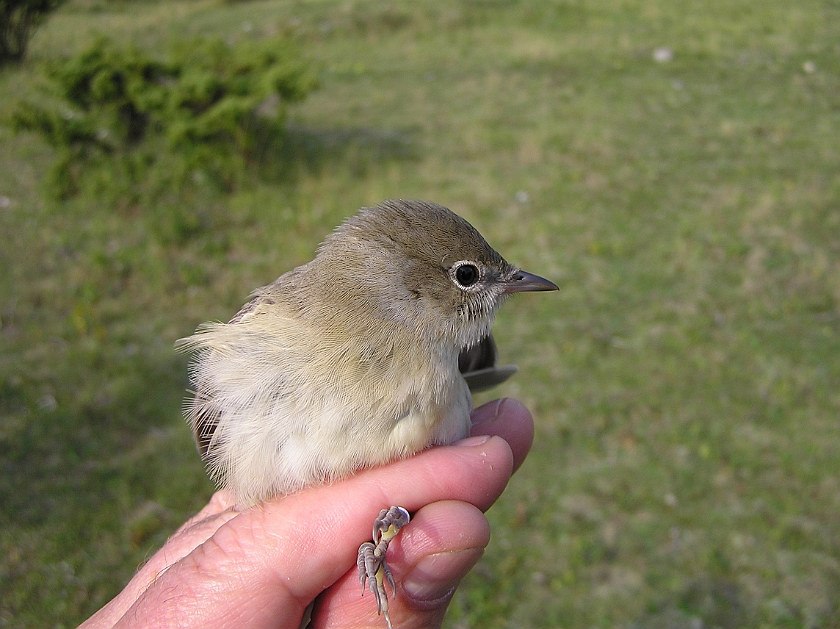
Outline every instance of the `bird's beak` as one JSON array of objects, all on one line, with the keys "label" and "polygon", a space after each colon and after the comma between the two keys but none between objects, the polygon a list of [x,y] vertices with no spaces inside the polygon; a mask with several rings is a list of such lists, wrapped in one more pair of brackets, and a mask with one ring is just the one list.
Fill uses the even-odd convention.
[{"label": "bird's beak", "polygon": [[520,270],[509,279],[502,282],[504,289],[504,294],[509,294],[519,292],[542,291],[547,291],[558,290],[558,286],[546,279],[536,275]]}]

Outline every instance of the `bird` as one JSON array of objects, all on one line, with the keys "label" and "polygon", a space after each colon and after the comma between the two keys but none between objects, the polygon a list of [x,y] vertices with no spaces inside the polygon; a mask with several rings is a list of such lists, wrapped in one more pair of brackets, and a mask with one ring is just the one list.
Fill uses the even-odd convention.
[{"label": "bird", "polygon": [[[510,265],[469,222],[445,207],[428,201],[394,199],[361,209],[325,237],[313,259],[253,292],[250,299],[227,323],[211,322],[200,325],[194,334],[177,342],[178,349],[192,354],[189,369],[191,391],[183,410],[211,479],[234,494],[237,509],[244,510],[269,499],[349,476],[357,471],[407,457],[432,446],[449,444],[469,435],[473,391],[488,388],[508,379],[517,367],[496,365],[497,349],[491,331],[496,311],[509,296],[518,292],[558,290],[553,282]],[[390,627],[385,582],[397,591],[385,557],[389,541],[411,519],[407,511],[396,505],[382,511],[373,526],[373,541],[360,546],[358,565],[363,594],[366,580]]]}]

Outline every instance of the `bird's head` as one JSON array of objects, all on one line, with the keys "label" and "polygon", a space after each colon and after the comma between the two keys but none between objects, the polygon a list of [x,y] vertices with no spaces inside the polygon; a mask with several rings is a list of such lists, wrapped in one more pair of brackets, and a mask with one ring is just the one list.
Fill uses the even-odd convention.
[{"label": "bird's head", "polygon": [[337,273],[330,290],[338,295],[337,300],[349,307],[367,310],[376,317],[399,321],[414,328],[417,334],[432,343],[447,342],[459,350],[472,346],[489,333],[496,311],[509,295],[516,292],[556,290],[557,286],[544,278],[525,272],[510,264],[488,244],[476,229],[465,220],[442,206],[422,201],[390,200],[369,208],[364,208],[337,228],[320,246],[318,258],[326,260]]}]

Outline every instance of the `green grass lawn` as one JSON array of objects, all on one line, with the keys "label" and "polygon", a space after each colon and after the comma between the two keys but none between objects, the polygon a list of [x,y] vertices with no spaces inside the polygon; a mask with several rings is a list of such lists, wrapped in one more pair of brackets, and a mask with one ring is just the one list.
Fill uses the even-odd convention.
[{"label": "green grass lawn", "polygon": [[289,110],[289,134],[282,148],[267,150],[242,186],[224,194],[199,183],[188,194],[148,202],[86,192],[63,202],[44,195],[42,183],[56,155],[38,136],[0,129],[0,627],[73,627],[117,593],[142,561],[212,493],[180,413],[187,366],[171,345],[204,321],[230,318],[251,290],[310,258],[326,232],[357,208],[391,197],[422,198],[445,204],[471,221],[508,260],[559,283],[559,294],[511,299],[499,316],[496,332],[503,361],[518,363],[522,372],[497,394],[519,397],[536,413],[537,437],[533,452],[489,517],[493,526],[492,546],[455,596],[448,618],[449,627],[620,627],[633,628],[840,627],[840,4],[824,1],[459,0],[179,2],[71,0],[35,35],[25,64],[0,71],[0,116],[7,118],[19,97],[34,96],[43,63],[77,52],[102,33],[156,54],[177,38],[214,35],[230,40],[291,36],[318,70],[320,88]]}]

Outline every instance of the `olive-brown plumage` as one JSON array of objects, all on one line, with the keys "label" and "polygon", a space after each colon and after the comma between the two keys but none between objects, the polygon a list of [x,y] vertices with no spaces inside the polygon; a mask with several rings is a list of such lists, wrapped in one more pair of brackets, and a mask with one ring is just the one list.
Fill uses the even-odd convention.
[{"label": "olive-brown plumage", "polygon": [[204,323],[193,336],[179,342],[182,348],[195,352],[190,372],[194,395],[186,404],[186,414],[213,479],[233,492],[240,508],[417,452],[431,445],[450,443],[468,435],[472,402],[469,388],[459,369],[459,359],[471,371],[485,372],[479,384],[503,380],[512,370],[494,372],[495,350],[490,331],[496,311],[511,292],[556,289],[549,281],[520,271],[505,261],[468,222],[439,205],[418,201],[393,200],[362,210],[339,226],[320,246],[315,258],[254,292],[252,299],[227,323]]}]

